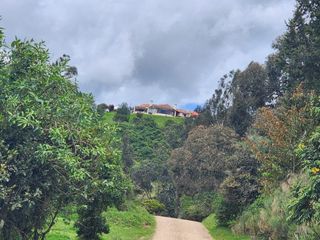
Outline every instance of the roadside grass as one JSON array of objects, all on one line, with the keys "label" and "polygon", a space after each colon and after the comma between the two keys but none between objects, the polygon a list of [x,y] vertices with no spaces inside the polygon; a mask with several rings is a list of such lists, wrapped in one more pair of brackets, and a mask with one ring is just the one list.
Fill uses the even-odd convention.
[{"label": "roadside grass", "polygon": [[[108,209],[104,214],[110,227],[110,234],[103,234],[101,240],[146,240],[150,239],[155,229],[155,220],[154,216],[150,215],[144,208],[135,204],[129,204],[127,211],[118,211],[117,209],[113,208]],[[77,240],[76,230],[73,226],[76,219],[73,215],[71,220],[66,221],[61,217],[58,218],[56,223],[48,235],[46,240]]]},{"label": "roadside grass", "polygon": [[241,235],[236,235],[232,233],[231,229],[230,229],[226,227],[221,227],[217,226],[217,223],[216,218],[214,214],[210,214],[206,219],[204,219],[202,223],[204,224],[204,225],[208,230],[210,234],[213,238],[215,240],[250,240],[250,237]]},{"label": "roadside grass", "polygon": [[114,208],[109,209],[105,214],[108,223],[110,221],[110,233],[103,236],[103,240],[137,240],[135,239],[144,240],[150,239],[154,232],[155,228],[155,220],[154,216],[149,214],[143,207],[135,205],[129,207],[128,211],[119,211]]},{"label": "roadside grass", "polygon": [[[161,128],[165,126],[165,124],[168,120],[172,120],[177,123],[181,124],[184,122],[184,118],[180,117],[172,117],[157,115],[149,115],[145,114],[142,116],[153,118],[157,125]],[[104,121],[108,123],[115,123],[113,120],[113,118],[115,114],[115,112],[107,112],[103,117]],[[134,113],[132,114],[130,114],[129,125],[135,117],[136,119],[136,114]]]}]

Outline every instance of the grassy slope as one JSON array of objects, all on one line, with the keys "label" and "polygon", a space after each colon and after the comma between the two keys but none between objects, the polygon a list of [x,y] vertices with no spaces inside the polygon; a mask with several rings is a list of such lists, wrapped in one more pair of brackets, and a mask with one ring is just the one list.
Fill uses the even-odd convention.
[{"label": "grassy slope", "polygon": [[216,219],[214,215],[215,214],[212,214],[206,218],[203,222],[204,225],[208,230],[210,234],[214,239],[215,240],[248,240],[251,238],[247,236],[238,236],[234,235],[230,229],[225,227],[218,227],[216,223]]},{"label": "grassy slope", "polygon": [[[146,116],[153,118],[156,123],[157,123],[159,127],[164,127],[166,121],[171,120],[172,120],[178,123],[183,123],[184,119],[180,117],[171,117],[156,115],[143,115]],[[106,113],[104,117],[105,121],[110,123],[114,123],[113,118],[115,114],[115,112],[108,112],[110,113]],[[130,121],[131,123],[132,119],[136,117],[136,114],[131,114],[130,117]]]},{"label": "grassy slope", "polygon": [[143,207],[133,206],[130,210],[126,212],[122,212],[118,211],[114,208],[109,210],[106,214],[106,218],[110,223],[110,233],[104,236],[103,240],[133,240],[137,239],[142,240],[150,239],[155,229],[155,220],[154,216],[150,215]]},{"label": "grassy slope", "polygon": [[[150,215],[145,209],[139,206],[133,205],[129,207],[128,211],[119,211],[113,208],[109,209],[104,215],[106,218],[110,226],[110,233],[102,235],[102,240],[145,240],[150,239],[154,231],[155,227],[155,221],[154,216]],[[70,223],[65,223],[60,217],[49,234],[46,240],[76,240],[76,232],[73,227],[74,219],[69,222]]]}]

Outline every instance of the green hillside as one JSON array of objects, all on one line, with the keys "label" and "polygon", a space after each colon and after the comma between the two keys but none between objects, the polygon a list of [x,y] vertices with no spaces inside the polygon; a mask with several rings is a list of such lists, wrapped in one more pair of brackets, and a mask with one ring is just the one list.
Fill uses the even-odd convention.
[{"label": "green hillside", "polygon": [[[169,120],[171,120],[177,123],[181,124],[184,122],[184,118],[178,117],[174,117],[155,115],[144,115],[144,117],[149,117],[153,119],[160,128],[164,127],[166,122]],[[104,116],[104,120],[109,123],[115,123],[115,121],[113,119],[115,115],[116,112],[106,112]],[[129,123],[132,123],[133,119],[137,117],[137,114],[131,114],[130,117]]]}]

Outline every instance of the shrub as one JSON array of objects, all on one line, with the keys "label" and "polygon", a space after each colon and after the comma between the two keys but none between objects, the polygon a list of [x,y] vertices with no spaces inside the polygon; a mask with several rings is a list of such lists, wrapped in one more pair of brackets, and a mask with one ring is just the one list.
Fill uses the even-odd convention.
[{"label": "shrub", "polygon": [[78,211],[79,217],[79,218],[75,225],[77,229],[77,233],[80,239],[85,240],[99,240],[100,238],[99,234],[105,233],[109,233],[109,227],[106,223],[105,217],[104,219],[101,214],[100,209],[102,209],[101,207],[96,205],[102,204],[100,203],[102,202],[98,200],[93,204],[86,206],[81,207]]},{"label": "shrub", "polygon": [[180,216],[181,217],[183,218],[197,221],[201,221],[208,216],[209,216],[212,211],[213,207],[213,202],[215,195],[214,193],[206,192],[204,193],[200,193],[193,196],[185,196],[185,195],[181,197]]},{"label": "shrub", "polygon": [[160,203],[158,200],[154,199],[147,199],[143,201],[143,205],[149,213],[155,214],[159,214],[162,210],[163,212],[165,208],[164,204]]},{"label": "shrub", "polygon": [[294,224],[288,220],[288,211],[287,204],[290,198],[290,193],[288,189],[276,189],[270,196],[263,195],[259,198],[243,212],[232,229],[236,234],[245,234],[250,235],[253,239],[270,240],[268,239],[281,240],[292,240],[296,239],[313,240],[320,239],[316,236],[316,232],[319,231],[319,227],[315,224],[305,225],[298,225]]},{"label": "shrub", "polygon": [[127,103],[122,103],[118,110],[117,111],[114,117],[114,121],[123,122],[129,122],[130,116],[130,109]]},{"label": "shrub", "polygon": [[235,173],[235,174],[226,178],[220,187],[221,191],[221,197],[218,205],[215,211],[218,223],[221,226],[227,226],[231,221],[235,220],[238,215],[243,211],[245,207],[252,203],[257,197],[259,194],[259,186],[258,182],[257,177],[252,175],[248,173]]},{"label": "shrub", "polygon": [[258,239],[288,239],[289,225],[286,219],[285,205],[288,198],[287,194],[277,189],[271,196],[263,196],[258,199],[245,211],[239,219],[233,228],[233,230],[237,233],[247,234],[254,237],[258,237]]}]

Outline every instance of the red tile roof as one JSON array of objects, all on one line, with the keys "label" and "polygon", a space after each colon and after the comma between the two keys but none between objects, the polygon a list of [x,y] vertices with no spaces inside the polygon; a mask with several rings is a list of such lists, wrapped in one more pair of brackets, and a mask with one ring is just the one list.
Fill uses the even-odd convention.
[{"label": "red tile roof", "polygon": [[152,105],[150,104],[142,104],[134,107],[136,108],[134,109],[144,110],[150,107]]},{"label": "red tile roof", "polygon": [[191,114],[193,112],[191,111],[190,111],[182,109],[177,109],[176,111],[179,113],[187,114]]},{"label": "red tile roof", "polygon": [[192,112],[191,115],[193,117],[198,117],[199,115],[199,113],[197,112]]}]

